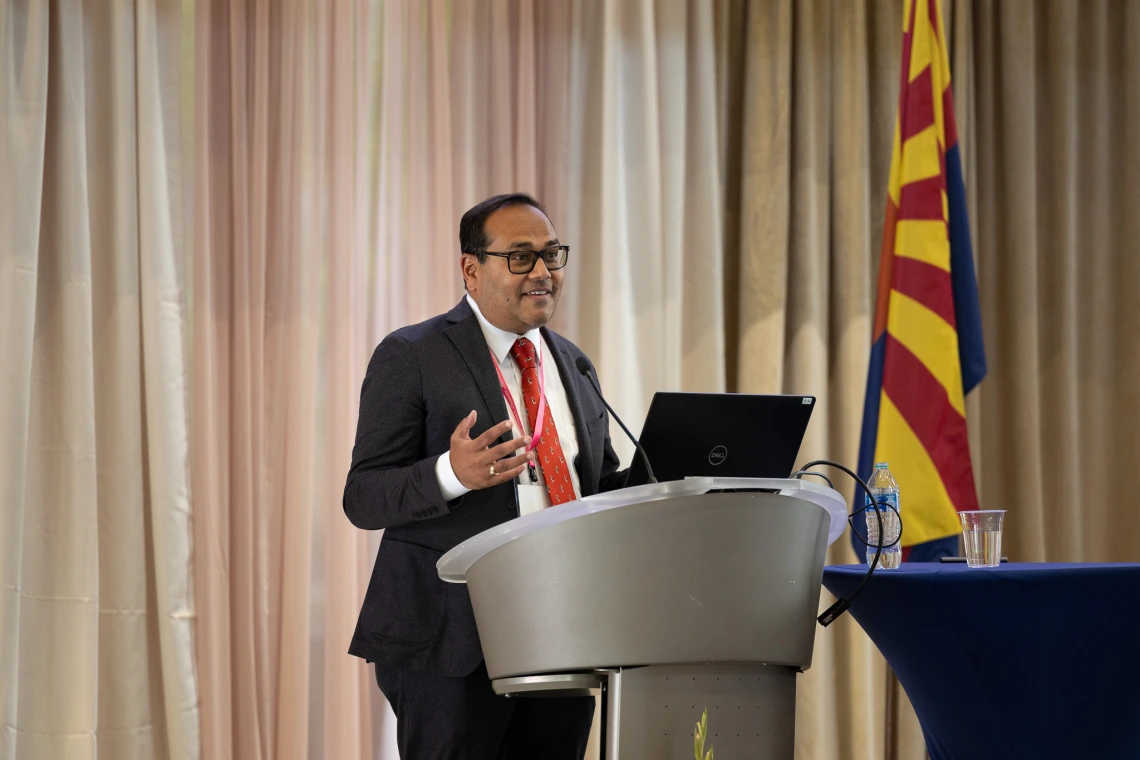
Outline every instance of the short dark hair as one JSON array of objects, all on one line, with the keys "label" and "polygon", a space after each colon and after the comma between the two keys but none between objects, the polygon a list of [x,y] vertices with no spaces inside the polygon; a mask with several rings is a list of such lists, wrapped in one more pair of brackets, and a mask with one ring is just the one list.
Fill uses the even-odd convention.
[{"label": "short dark hair", "polygon": [[491,242],[485,231],[485,222],[495,211],[511,206],[524,205],[531,206],[546,215],[546,211],[538,201],[526,193],[512,193],[493,196],[481,202],[467,211],[461,219],[459,231],[460,252],[474,254],[482,265],[486,262],[486,255],[482,253]]}]

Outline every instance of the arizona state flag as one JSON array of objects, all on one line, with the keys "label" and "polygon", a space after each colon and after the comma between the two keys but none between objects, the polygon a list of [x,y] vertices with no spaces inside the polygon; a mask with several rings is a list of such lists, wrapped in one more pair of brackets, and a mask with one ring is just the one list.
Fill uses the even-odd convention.
[{"label": "arizona state flag", "polygon": [[[939,0],[905,0],[901,81],[878,285],[877,301],[858,467],[861,477],[868,478],[875,462],[887,461],[900,486],[904,558],[918,562],[956,553],[960,525],[956,512],[979,508],[968,447],[964,397],[987,373],[980,314],[953,109],[949,66]],[[865,535],[861,509],[856,512],[859,532]],[[862,545],[853,539],[860,557]]]}]

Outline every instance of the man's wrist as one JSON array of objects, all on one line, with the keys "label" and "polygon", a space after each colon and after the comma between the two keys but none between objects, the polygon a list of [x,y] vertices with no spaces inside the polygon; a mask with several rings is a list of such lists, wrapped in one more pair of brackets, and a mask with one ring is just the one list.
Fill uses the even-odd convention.
[{"label": "man's wrist", "polygon": [[455,473],[450,460],[450,450],[438,457],[435,468],[436,478],[445,501],[451,501],[467,493],[471,490],[461,483]]}]

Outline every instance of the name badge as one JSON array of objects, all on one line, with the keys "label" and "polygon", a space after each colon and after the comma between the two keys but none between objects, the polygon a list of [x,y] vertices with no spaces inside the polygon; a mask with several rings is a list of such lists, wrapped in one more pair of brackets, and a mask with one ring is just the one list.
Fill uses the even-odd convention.
[{"label": "name badge", "polygon": [[548,497],[544,486],[534,485],[520,485],[517,486],[519,510],[519,516],[523,516],[540,511],[547,507]]}]

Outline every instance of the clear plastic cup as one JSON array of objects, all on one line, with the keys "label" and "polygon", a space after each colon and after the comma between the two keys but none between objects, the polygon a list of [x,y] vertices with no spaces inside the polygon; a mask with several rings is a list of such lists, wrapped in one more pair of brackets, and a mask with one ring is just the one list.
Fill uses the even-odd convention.
[{"label": "clear plastic cup", "polygon": [[1000,565],[1003,521],[1006,510],[975,510],[958,512],[962,528],[967,563],[968,567],[996,567]]}]

